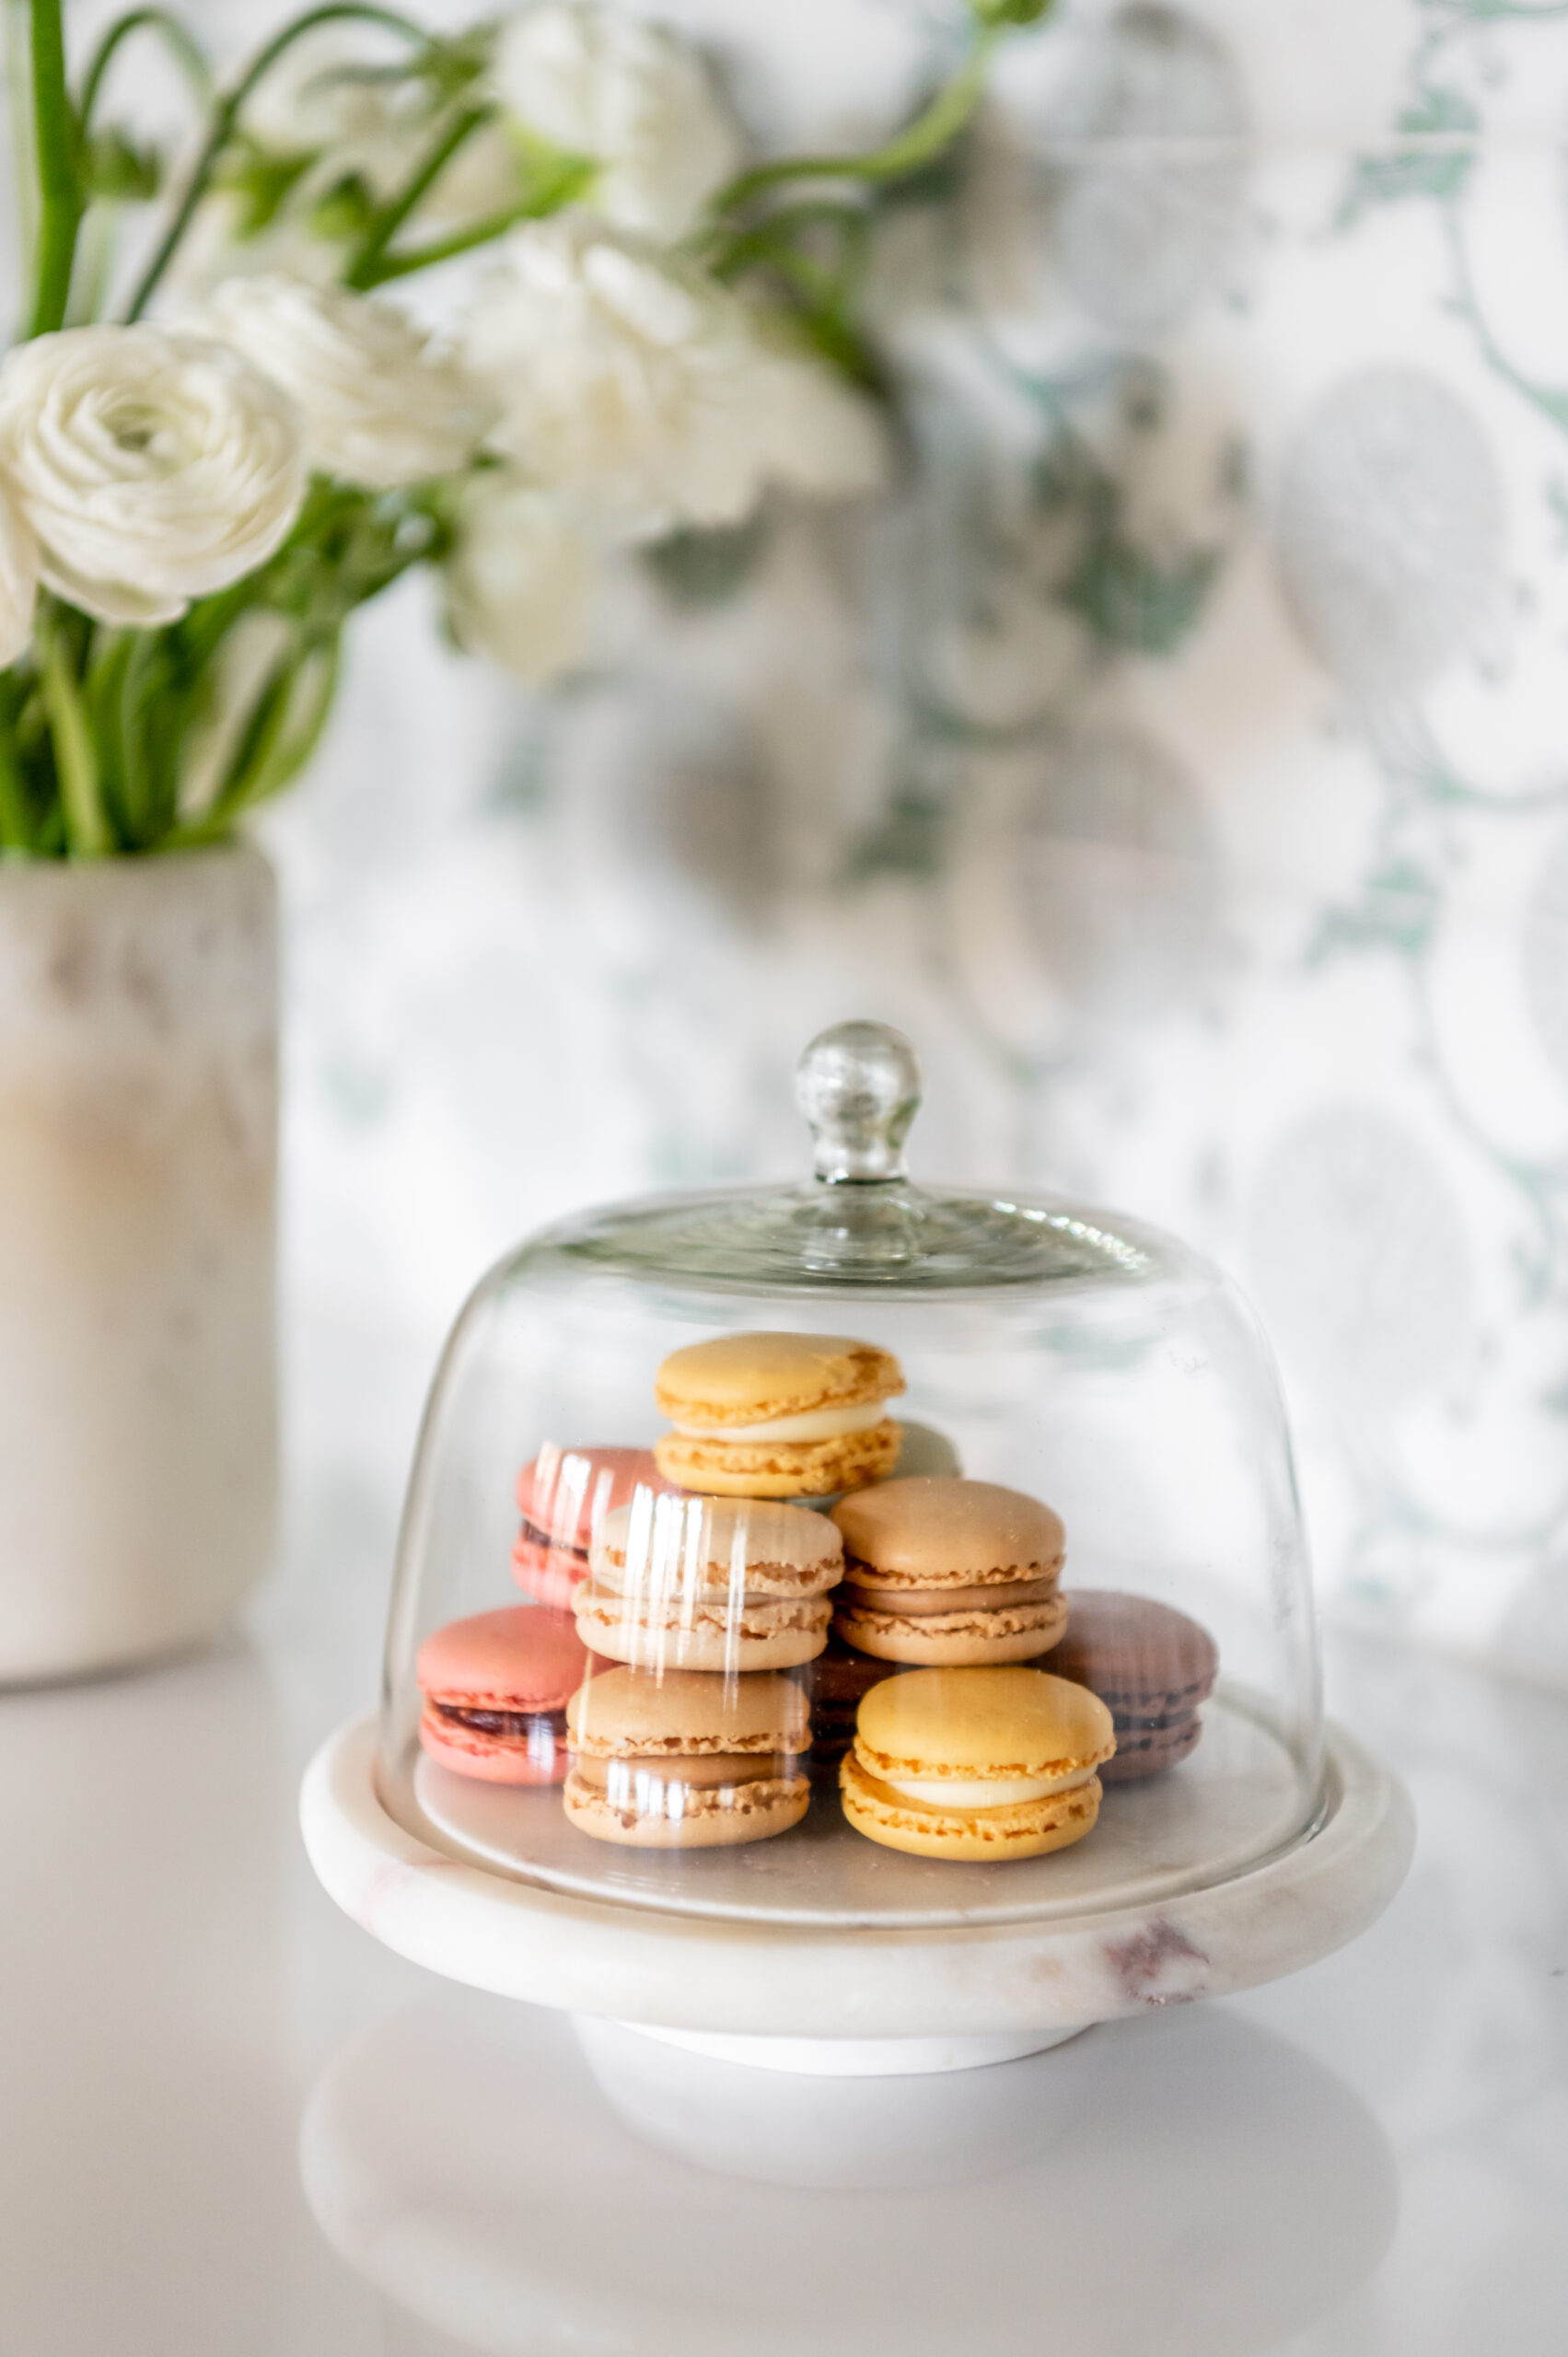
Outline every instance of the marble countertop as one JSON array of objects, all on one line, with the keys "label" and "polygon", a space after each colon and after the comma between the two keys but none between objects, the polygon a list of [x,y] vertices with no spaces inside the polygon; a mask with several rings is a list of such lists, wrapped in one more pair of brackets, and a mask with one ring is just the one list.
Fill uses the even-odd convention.
[{"label": "marble countertop", "polygon": [[95,1687],[0,1698],[0,1862],[7,1904],[0,1959],[0,2350],[37,2357],[453,2357],[457,2351],[633,2357],[947,2350],[1295,2357],[1561,2357],[1568,2323],[1568,1698],[1343,1637],[1330,1646],[1330,1707],[1408,1778],[1422,1820],[1416,1866],[1387,1918],[1353,1948],[1255,1995],[1105,2027],[1032,2061],[938,2082],[810,2087],[602,2035],[586,2049],[567,2021],[431,1980],[358,1933],[314,1885],[295,1829],[297,1778],[318,1739],[372,1693],[393,1487],[326,1449],[299,1470],[286,1567],[239,1641],[215,1657]]}]

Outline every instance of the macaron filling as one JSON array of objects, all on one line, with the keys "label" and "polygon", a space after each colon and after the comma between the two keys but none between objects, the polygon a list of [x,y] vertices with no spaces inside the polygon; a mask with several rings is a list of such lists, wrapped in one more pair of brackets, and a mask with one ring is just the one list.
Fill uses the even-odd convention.
[{"label": "macaron filling", "polygon": [[524,1516],[521,1520],[517,1549],[530,1548],[564,1556],[587,1567],[588,1557],[588,1548],[573,1543],[570,1538],[557,1536]]},{"label": "macaron filling", "polygon": [[1000,1580],[981,1585],[907,1586],[885,1584],[867,1567],[855,1563],[846,1572],[846,1591],[841,1600],[842,1608],[872,1610],[915,1618],[944,1613],[1010,1609],[1023,1604],[1048,1601],[1058,1594],[1059,1583],[1056,1573]]},{"label": "macaron filling", "polygon": [[870,1429],[884,1419],[885,1402],[879,1398],[846,1406],[826,1406],[790,1415],[751,1421],[739,1414],[726,1416],[723,1422],[703,1422],[689,1420],[673,1419],[673,1430],[681,1436],[700,1440],[734,1439],[750,1444],[813,1442],[835,1438]]},{"label": "macaron filling", "polygon": [[444,1728],[482,1736],[491,1744],[522,1755],[545,1776],[553,1769],[567,1739],[565,1709],[534,1712],[486,1706],[447,1703],[427,1694],[424,1702],[424,1719],[437,1736]]},{"label": "macaron filling", "polygon": [[1035,1777],[993,1778],[923,1777],[890,1775],[869,1770],[883,1784],[900,1796],[934,1808],[968,1810],[1022,1805],[1065,1793],[1092,1781],[1097,1771],[1090,1765],[1064,1774],[1044,1774]]},{"label": "macaron filling", "polygon": [[531,1712],[506,1708],[448,1703],[430,1696],[429,1706],[439,1718],[453,1724],[520,1741],[530,1741],[540,1727],[563,1738],[565,1732],[565,1708],[544,1712]]}]

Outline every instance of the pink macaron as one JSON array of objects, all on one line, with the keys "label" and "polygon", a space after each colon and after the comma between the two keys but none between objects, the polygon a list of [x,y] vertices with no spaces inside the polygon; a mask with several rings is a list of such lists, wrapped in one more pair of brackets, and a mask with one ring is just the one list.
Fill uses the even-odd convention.
[{"label": "pink macaron", "polygon": [[419,1731],[422,1747],[434,1759],[465,1776],[512,1785],[558,1784],[566,1774],[565,1705],[577,1688],[602,1666],[588,1653],[566,1615],[525,1605],[494,1610],[447,1624],[427,1638],[419,1650],[415,1674],[424,1700]]},{"label": "pink macaron", "polygon": [[519,1585],[541,1605],[569,1611],[576,1587],[587,1577],[589,1551],[595,1533],[610,1509],[629,1503],[640,1486],[660,1494],[671,1487],[658,1473],[651,1450],[621,1446],[561,1446],[548,1443],[518,1475],[516,1492],[523,1526],[512,1555],[513,1573]]}]

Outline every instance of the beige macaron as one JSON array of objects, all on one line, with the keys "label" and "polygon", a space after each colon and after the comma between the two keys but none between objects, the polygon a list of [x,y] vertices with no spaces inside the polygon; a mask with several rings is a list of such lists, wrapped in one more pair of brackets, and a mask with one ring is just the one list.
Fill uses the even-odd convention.
[{"label": "beige macaron", "polygon": [[916,1670],[874,1686],[860,1703],[854,1747],[840,1769],[844,1815],[854,1829],[885,1846],[924,1857],[973,1862],[1039,1856],[1081,1840],[1096,1823],[1102,1793],[1096,1771],[1116,1749],[1111,1714],[1088,1690],[1038,1670],[1016,1667]]},{"label": "beige macaron", "polygon": [[786,1678],[766,1675],[733,1679],[678,1671],[656,1677],[631,1667],[608,1671],[575,1693],[566,1713],[571,1766],[563,1792],[571,1822],[597,1839],[645,1849],[726,1846],[764,1839],[797,1824],[808,1806],[809,1782],[803,1757],[808,1739],[807,1709],[798,1685]]},{"label": "beige macaron", "polygon": [[1000,1485],[952,1477],[919,1477],[891,1480],[843,1499],[831,1511],[846,1550],[845,1583],[835,1598],[834,1630],[847,1643],[881,1659],[933,1666],[994,1665],[1034,1659],[1058,1643],[1067,1625],[1067,1607],[1058,1589],[1064,1550],[1063,1525],[1053,1511],[1030,1496]]},{"label": "beige macaron", "polygon": [[656,1444],[655,1457],[663,1477],[697,1492],[759,1498],[827,1497],[880,1479],[892,1470],[900,1450],[900,1427],[884,1413],[884,1402],[906,1388],[897,1359],[876,1345],[842,1337],[763,1331],[720,1337],[674,1352],[660,1366],[656,1384],[656,1402],[676,1429]]},{"label": "beige macaron", "polygon": [[810,1661],[825,1644],[831,1608],[829,1593],[842,1574],[842,1541],[835,1527],[822,1515],[777,1502],[648,1493],[606,1515],[590,1558],[590,1576],[573,1598],[578,1633],[592,1652],[649,1669],[747,1673],[789,1668]]}]

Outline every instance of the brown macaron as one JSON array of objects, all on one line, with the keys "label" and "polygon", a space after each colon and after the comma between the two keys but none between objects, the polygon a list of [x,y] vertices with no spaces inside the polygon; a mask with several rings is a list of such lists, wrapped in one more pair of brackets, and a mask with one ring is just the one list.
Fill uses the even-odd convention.
[{"label": "brown macaron", "polygon": [[807,1812],[810,1789],[804,1759],[809,1724],[805,1698],[793,1679],[772,1674],[727,1678],[678,1670],[658,1676],[626,1667],[610,1670],[578,1690],[568,1706],[566,1726],[572,1762],[563,1793],[567,1817],[593,1838],[630,1846],[664,1849],[728,1846],[763,1839],[791,1829]]},{"label": "brown macaron", "polygon": [[1101,1772],[1106,1782],[1125,1782],[1145,1780],[1179,1764],[1197,1746],[1202,1731],[1200,1706],[1213,1689],[1218,1668],[1218,1650],[1208,1631],[1190,1616],[1153,1599],[1121,1592],[1073,1589],[1068,1633],[1051,1655],[1051,1672],[1090,1689],[1112,1713],[1117,1742],[1116,1757]]},{"label": "brown macaron", "polygon": [[1068,1616],[1058,1588],[1064,1549],[1063,1525],[1051,1509],[1025,1494],[999,1485],[947,1476],[894,1480],[842,1499],[831,1511],[846,1550],[845,1583],[835,1596],[834,1631],[854,1649],[893,1662],[936,1667],[1029,1662],[1057,1644]]},{"label": "brown macaron", "polygon": [[799,1681],[810,1709],[812,1773],[837,1772],[838,1765],[853,1743],[859,1706],[867,1692],[881,1680],[905,1673],[903,1665],[868,1655],[847,1645],[840,1637],[830,1635],[825,1649],[809,1663],[790,1674]]},{"label": "brown macaron", "polygon": [[731,1673],[778,1670],[808,1662],[826,1643],[830,1610],[829,1594],[842,1573],[842,1540],[834,1526],[819,1513],[776,1502],[647,1493],[605,1516],[592,1550],[590,1577],[573,1596],[577,1632],[596,1654],[650,1669]]}]

